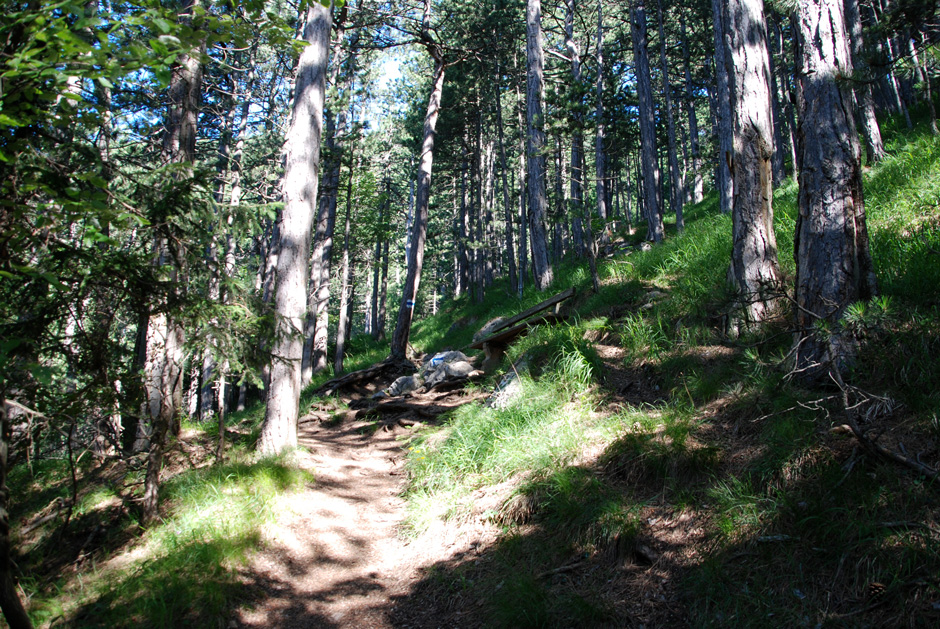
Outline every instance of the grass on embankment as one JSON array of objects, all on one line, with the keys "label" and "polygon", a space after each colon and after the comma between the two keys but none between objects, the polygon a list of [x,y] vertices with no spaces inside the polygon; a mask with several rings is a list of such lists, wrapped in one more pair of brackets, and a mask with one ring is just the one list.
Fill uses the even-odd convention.
[{"label": "grass on embankment", "polygon": [[[255,460],[252,450],[263,406],[230,416],[229,426],[246,436],[230,445],[225,465],[211,465],[216,425],[184,425],[186,448],[171,450],[161,489],[161,520],[146,529],[137,522],[134,501],[143,477],[142,459],[125,466],[119,462],[93,463],[88,456],[78,466],[79,497],[68,528],[62,531],[59,517],[16,540],[17,564],[29,578],[20,582],[35,626],[118,627],[213,627],[230,618],[235,609],[246,602],[246,590],[239,573],[261,542],[263,527],[284,515],[276,509],[282,497],[313,482],[313,477],[284,458]],[[19,488],[12,518],[33,513],[57,496],[64,498],[70,493],[68,465],[60,461],[42,461],[30,469],[25,464],[12,469],[10,482]]]},{"label": "grass on embankment", "polygon": [[[526,358],[530,372],[522,376],[523,395],[505,409],[465,406],[441,427],[423,432],[409,444],[409,525],[418,532],[438,518],[462,519],[473,513],[473,499],[508,483],[514,487],[485,517],[503,527],[499,542],[479,557],[436,568],[427,582],[478,602],[491,626],[581,626],[637,620],[653,626],[926,626],[940,621],[940,505],[936,486],[914,474],[864,454],[851,437],[829,430],[842,423],[841,400],[834,389],[809,390],[788,379],[785,359],[792,339],[786,318],[734,340],[723,336],[722,327],[730,301],[724,281],[730,256],[730,217],[718,214],[714,197],[686,211],[687,230],[658,247],[602,263],[600,294],[585,295],[590,280],[583,268],[562,267],[552,290],[574,285],[582,290],[569,323],[538,330],[510,351],[510,361]],[[876,397],[865,408],[870,424],[884,430],[886,444],[937,465],[940,433],[940,140],[923,133],[898,136],[889,145],[892,156],[865,174],[868,224],[882,297],[851,308],[844,322],[862,342],[857,363],[847,382]],[[496,287],[484,305],[458,301],[416,327],[415,345],[430,349],[460,345],[491,316],[513,314],[542,297],[529,290],[524,301],[507,305],[507,292]],[[775,224],[783,274],[792,279],[797,187],[790,181],[775,192]],[[623,347],[619,377],[601,365],[588,338]]]}]

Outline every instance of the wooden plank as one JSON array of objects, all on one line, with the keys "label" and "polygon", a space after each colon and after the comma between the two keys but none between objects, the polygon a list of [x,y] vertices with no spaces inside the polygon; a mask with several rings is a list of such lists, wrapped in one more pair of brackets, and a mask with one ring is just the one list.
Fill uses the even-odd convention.
[{"label": "wooden plank", "polygon": [[503,345],[507,344],[514,339],[527,333],[529,327],[545,323],[553,323],[563,318],[554,314],[547,314],[547,315],[528,321],[523,321],[508,329],[496,332],[485,338],[469,346],[470,349],[483,349],[484,344],[499,344]]},{"label": "wooden plank", "polygon": [[[512,317],[495,328],[491,331],[491,335],[499,331],[514,325],[573,296],[576,290],[572,287],[526,310],[519,314]],[[469,346],[476,349],[476,344]]]}]

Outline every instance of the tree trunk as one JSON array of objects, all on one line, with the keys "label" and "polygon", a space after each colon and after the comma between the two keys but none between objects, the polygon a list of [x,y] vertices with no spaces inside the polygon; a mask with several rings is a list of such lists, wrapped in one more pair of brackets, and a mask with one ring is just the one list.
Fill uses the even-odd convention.
[{"label": "tree trunk", "polygon": [[418,183],[416,191],[416,208],[413,229],[413,236],[408,258],[408,267],[396,327],[391,340],[390,357],[395,360],[405,360],[423,263],[427,226],[436,124],[439,116],[445,72],[445,66],[441,49],[429,40],[426,45],[435,62],[431,93],[424,123],[422,148],[418,172]]},{"label": "tree trunk", "polygon": [[655,129],[655,114],[650,75],[647,30],[647,19],[645,11],[645,0],[634,0],[631,19],[631,29],[637,80],[637,91],[639,103],[640,149],[642,175],[644,212],[648,225],[647,239],[656,243],[662,242],[664,235],[662,217],[659,210],[658,173],[657,151]]},{"label": "tree trunk", "polygon": [[545,219],[547,212],[546,180],[546,145],[543,114],[543,58],[541,24],[541,0],[527,0],[526,11],[527,43],[527,89],[526,93],[527,115],[527,137],[528,216],[535,287],[543,292],[552,281],[553,271],[548,259],[548,248],[545,227]]},{"label": "tree trunk", "polygon": [[497,67],[496,114],[496,123],[497,127],[500,157],[500,167],[504,210],[506,250],[511,290],[514,294],[518,289],[518,279],[512,226],[513,210],[509,187],[507,179],[508,173],[508,164],[505,143],[501,101],[501,95],[499,87],[501,75]]},{"label": "tree trunk", "polygon": [[10,493],[6,483],[8,458],[12,433],[12,421],[8,414],[5,392],[2,388],[5,384],[0,378],[0,607],[8,624],[11,629],[30,629],[32,625],[18,594],[11,568],[11,558],[10,527],[8,505]]},{"label": "tree trunk", "polygon": [[317,197],[326,77],[331,25],[330,9],[312,2],[307,9],[303,40],[308,44],[302,51],[298,61],[292,117],[285,143],[286,166],[282,185],[285,203],[280,224],[281,242],[277,265],[277,286],[275,300],[277,331],[272,351],[271,374],[266,411],[259,442],[259,451],[264,455],[274,455],[296,446],[301,386],[301,363],[304,341],[303,332],[306,309],[307,267]]},{"label": "tree trunk", "polygon": [[604,108],[603,101],[603,74],[604,70],[603,43],[603,20],[602,1],[598,0],[597,10],[598,14],[596,41],[597,76],[595,89],[596,99],[595,119],[596,123],[595,148],[596,190],[597,215],[601,222],[601,244],[609,243],[608,220],[609,209],[607,205],[607,182],[605,142]]},{"label": "tree trunk", "polygon": [[555,207],[553,225],[553,247],[552,258],[554,263],[560,263],[564,254],[564,232],[563,227],[566,215],[565,206],[563,177],[562,146],[560,134],[556,134],[555,139],[554,164],[555,171],[554,188]]},{"label": "tree trunk", "polygon": [[698,123],[695,108],[691,72],[691,63],[685,21],[684,17],[681,17],[681,34],[683,45],[683,56],[685,80],[686,105],[689,124],[689,141],[692,160],[692,194],[691,198],[693,203],[700,203],[704,197],[704,187],[702,173],[702,160],[699,139]]},{"label": "tree trunk", "polygon": [[722,213],[729,213],[732,208],[733,185],[729,162],[731,157],[733,133],[732,126],[732,117],[727,69],[727,64],[725,59],[727,47],[723,40],[723,0],[712,0],[713,17],[715,40],[716,106],[719,149],[716,170],[716,186],[719,191],[719,206]]},{"label": "tree trunk", "polygon": [[460,293],[467,293],[470,289],[472,253],[469,242],[472,240],[470,215],[468,211],[467,198],[467,186],[468,164],[466,158],[461,161],[460,176],[460,192],[458,222],[459,249],[458,254],[458,284]]},{"label": "tree trunk", "polygon": [[[145,371],[145,391],[146,401],[143,416],[149,417],[149,450],[142,502],[144,523],[152,523],[158,516],[159,480],[167,437],[173,428],[182,399],[184,330],[180,322],[164,311],[151,315],[147,325]],[[169,102],[162,154],[164,162],[184,165],[180,177],[192,177],[191,169],[195,160],[196,128],[202,75],[201,46],[190,53],[182,53],[174,65],[169,92]],[[160,234],[154,240],[154,261],[159,273],[167,278],[171,286],[175,287],[182,262],[181,253],[177,251],[176,259],[171,255],[168,235]],[[181,6],[180,21],[185,23],[200,0],[189,0]]]},{"label": "tree trunk", "polygon": [[583,102],[581,87],[582,78],[581,73],[580,50],[574,39],[574,18],[576,10],[576,0],[566,0],[565,27],[565,47],[571,61],[572,81],[578,100],[574,105],[572,115],[572,135],[571,142],[569,212],[572,223],[572,233],[576,255],[583,256],[585,251],[585,244],[582,225],[583,205],[584,150],[583,137],[583,117],[580,106]]},{"label": "tree trunk", "polygon": [[[923,66],[919,63],[917,48],[914,43],[914,37],[910,39],[911,55],[916,69],[917,67],[919,81],[923,83],[925,93],[925,97],[928,107],[929,118],[928,120],[932,135],[936,136],[940,134],[940,127],[938,129],[936,108],[933,100],[930,76],[930,71],[926,60]],[[922,32],[917,32],[915,36],[920,42],[921,46],[926,46]]]},{"label": "tree trunk", "polygon": [[494,280],[494,261],[495,245],[494,218],[493,210],[495,203],[495,153],[492,139],[487,138],[485,146],[484,156],[485,162],[485,190],[483,208],[484,206],[484,246],[485,256],[484,283],[485,287],[491,286]]},{"label": "tree trunk", "polygon": [[781,130],[786,129],[786,137],[792,171],[795,175],[798,171],[795,109],[795,99],[791,97],[790,82],[789,78],[793,73],[789,71],[786,62],[786,53],[783,43],[782,33],[779,22],[779,16],[772,11],[768,19],[773,29],[772,37],[771,54],[778,53],[781,61],[770,69],[775,73],[774,88],[776,92],[776,101],[784,104],[781,112]]},{"label": "tree trunk", "polygon": [[[854,122],[850,89],[839,79],[852,69],[841,0],[800,0],[798,11],[799,44],[801,51],[801,98],[799,102],[801,169],[795,244],[797,322],[799,327],[794,355],[796,372],[808,380],[821,380],[831,367],[842,370],[854,356],[854,344],[847,334],[839,329],[840,319],[849,303],[868,299],[876,293],[876,281],[869,249],[863,197],[859,146]],[[818,323],[829,324],[826,332]]]},{"label": "tree trunk", "polygon": [[[722,39],[729,47],[724,53],[733,117],[733,156],[730,164],[733,177],[733,240],[731,274],[737,292],[743,326],[762,321],[777,313],[780,292],[776,242],[773,227],[772,195],[774,147],[770,67],[762,0],[727,0],[724,6]],[[731,324],[736,329],[738,322],[734,317]]]},{"label": "tree trunk", "polygon": [[[517,293],[518,299],[522,298],[527,275],[528,247],[528,222],[527,215],[528,199],[527,158],[526,145],[527,141],[525,133],[520,133],[519,170],[519,182],[520,186],[519,199],[519,215],[520,235],[519,258],[519,283]],[[518,124],[520,129],[526,129],[523,112],[525,109],[517,86],[516,93]]]},{"label": "tree trunk", "polygon": [[683,187],[683,180],[679,169],[677,152],[676,129],[672,104],[671,86],[669,80],[668,65],[666,53],[666,40],[663,26],[662,9],[662,0],[657,5],[658,27],[660,42],[660,57],[664,96],[664,104],[667,119],[668,157],[670,176],[670,200],[671,208],[675,214],[677,232],[681,234],[684,229],[683,206],[685,195]]},{"label": "tree trunk", "polygon": [[[302,362],[302,386],[308,384],[313,375],[327,368],[330,285],[330,276],[341,168],[347,132],[347,117],[345,109],[341,108],[334,119],[330,111],[325,111],[328,153],[326,176],[322,179],[316,227],[313,244],[305,326],[305,341]],[[333,63],[328,80],[331,89],[337,86],[340,66],[344,63],[342,43],[345,35],[344,27],[348,5],[344,5],[338,18],[333,51]],[[345,92],[349,93],[354,76],[355,52],[351,50],[346,55],[350,69],[345,78]]]},{"label": "tree trunk", "polygon": [[784,151],[783,130],[785,126],[785,122],[779,96],[776,65],[772,43],[773,39],[767,28],[767,20],[765,15],[765,46],[768,51],[771,108],[773,123],[773,153],[772,164],[774,185],[780,185],[786,179],[785,156]]},{"label": "tree trunk", "polygon": [[846,27],[851,41],[851,54],[855,78],[856,113],[860,119],[862,132],[866,149],[866,162],[871,165],[883,159],[886,155],[875,111],[874,100],[872,93],[872,81],[866,57],[862,31],[862,24],[858,0],[844,0]]},{"label": "tree trunk", "polygon": [[352,300],[352,291],[350,249],[351,215],[354,168],[354,160],[350,159],[350,164],[345,213],[344,236],[342,258],[341,287],[341,295],[336,337],[336,342],[334,362],[334,373],[339,376],[344,370],[345,341],[349,336],[350,319],[348,310]]},{"label": "tree trunk", "polygon": [[378,332],[378,340],[383,340],[387,337],[385,332],[386,324],[387,302],[388,273],[389,261],[389,239],[386,237],[383,242],[382,251],[382,262],[381,283],[379,297]]}]

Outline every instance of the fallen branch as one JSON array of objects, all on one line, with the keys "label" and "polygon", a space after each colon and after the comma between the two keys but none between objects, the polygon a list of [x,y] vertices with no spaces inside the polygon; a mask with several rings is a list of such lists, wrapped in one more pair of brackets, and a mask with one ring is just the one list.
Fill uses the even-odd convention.
[{"label": "fallen branch", "polygon": [[52,503],[57,503],[53,511],[29,522],[20,529],[19,534],[24,536],[48,522],[58,518],[61,513],[71,507],[71,502],[57,497]]},{"label": "fallen branch", "polygon": [[398,413],[411,412],[422,417],[429,419],[433,419],[442,414],[452,409],[454,407],[440,406],[433,406],[407,403],[407,402],[394,401],[392,402],[381,403],[371,407],[362,409],[356,412],[356,419],[361,419],[373,414],[386,413]]},{"label": "fallen branch", "polygon": [[586,563],[582,560],[570,563],[557,568],[545,571],[539,574],[537,578],[543,578],[570,571],[580,567]]},{"label": "fallen branch", "polygon": [[331,395],[339,389],[361,381],[373,378],[387,371],[398,369],[403,365],[399,362],[387,359],[368,368],[353,372],[341,377],[330,380],[314,391],[315,395]]},{"label": "fallen branch", "polygon": [[840,389],[842,393],[842,398],[847,424],[855,437],[863,448],[876,455],[910,469],[933,480],[938,480],[938,471],[927,465],[886,448],[867,436],[860,428],[854,416],[854,412],[860,404],[851,405],[849,399],[849,386],[845,384],[837,369],[832,368],[830,372],[830,376]]}]

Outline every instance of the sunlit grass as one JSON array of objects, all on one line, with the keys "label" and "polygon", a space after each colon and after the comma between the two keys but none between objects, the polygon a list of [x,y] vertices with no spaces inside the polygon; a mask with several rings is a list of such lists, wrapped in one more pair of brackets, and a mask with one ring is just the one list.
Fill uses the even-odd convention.
[{"label": "sunlit grass", "polygon": [[[148,530],[137,529],[133,519],[111,520],[109,534],[127,538],[112,557],[103,557],[70,576],[65,574],[54,585],[25,582],[26,591],[32,590],[29,611],[37,626],[44,626],[56,619],[67,619],[72,626],[93,627],[145,627],[216,626],[238,606],[248,601],[239,573],[262,542],[262,528],[284,514],[279,510],[280,498],[313,482],[313,475],[300,469],[287,458],[254,461],[242,455],[230,463],[187,470],[167,480],[161,491],[163,517]],[[76,518],[95,518],[98,510],[121,505],[114,487],[104,485],[82,495],[73,513]]]}]

